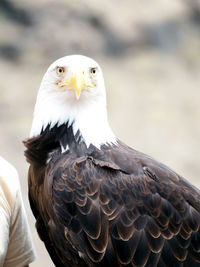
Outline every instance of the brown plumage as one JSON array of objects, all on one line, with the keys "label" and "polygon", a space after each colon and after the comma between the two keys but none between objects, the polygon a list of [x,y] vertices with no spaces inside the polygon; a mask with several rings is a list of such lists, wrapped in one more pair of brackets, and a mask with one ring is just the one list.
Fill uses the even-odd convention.
[{"label": "brown plumage", "polygon": [[[56,266],[183,266],[200,266],[200,191],[190,184],[184,179],[164,165],[146,155],[134,150],[118,141],[116,145],[102,146],[100,150],[91,145],[88,149],[78,135],[74,136],[71,126],[66,125],[56,126],[51,129],[47,127],[39,136],[25,141],[26,150],[25,154],[30,165],[29,174],[29,197],[32,210],[36,219],[36,226],[40,237],[43,241],[53,261]],[[59,140],[70,148],[65,153],[61,153]]]}]

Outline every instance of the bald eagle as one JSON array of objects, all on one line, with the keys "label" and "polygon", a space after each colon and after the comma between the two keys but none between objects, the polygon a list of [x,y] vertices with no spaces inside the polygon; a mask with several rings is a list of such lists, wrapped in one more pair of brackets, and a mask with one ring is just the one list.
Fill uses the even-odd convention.
[{"label": "bald eagle", "polygon": [[36,226],[38,233],[55,265],[59,267],[66,266],[147,266],[151,267],[158,266],[200,266],[200,191],[179,175],[167,167],[148,156],[129,147],[117,139],[113,133],[108,123],[106,105],[106,95],[102,71],[99,65],[92,59],[84,56],[75,55],[63,57],[54,62],[48,69],[43,79],[38,93],[30,137],[24,141],[26,148],[25,155],[30,165],[28,177],[29,185],[29,197],[31,208],[36,219]]}]

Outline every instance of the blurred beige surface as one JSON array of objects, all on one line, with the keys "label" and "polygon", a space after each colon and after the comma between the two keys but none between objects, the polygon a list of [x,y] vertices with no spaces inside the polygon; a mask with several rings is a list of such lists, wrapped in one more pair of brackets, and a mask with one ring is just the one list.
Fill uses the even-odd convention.
[{"label": "blurred beige surface", "polygon": [[107,90],[109,121],[115,133],[120,139],[136,149],[148,154],[161,161],[191,181],[196,186],[200,187],[200,53],[200,1],[186,1],[170,0],[135,1],[131,0],[123,1],[115,0],[109,1],[103,0],[98,2],[92,0],[80,1],[61,0],[55,1],[51,0],[33,1],[17,0],[19,1],[1,1],[0,8],[0,153],[18,169],[20,176],[24,200],[38,257],[37,261],[30,266],[35,267],[49,267],[53,266],[42,243],[38,237],[34,226],[35,220],[32,215],[27,198],[27,173],[28,165],[25,161],[23,154],[24,148],[22,142],[29,135],[32,119],[32,115],[38,88],[43,75],[50,63],[59,57],[70,54],[82,54],[92,57],[98,61],[103,68]]}]

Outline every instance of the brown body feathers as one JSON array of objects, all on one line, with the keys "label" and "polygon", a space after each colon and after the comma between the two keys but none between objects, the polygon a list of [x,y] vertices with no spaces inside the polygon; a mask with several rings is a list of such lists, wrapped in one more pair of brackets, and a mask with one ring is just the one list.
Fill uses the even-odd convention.
[{"label": "brown body feathers", "polygon": [[[36,138],[29,139],[24,142],[27,149],[25,154],[30,165],[29,174],[29,197],[32,210],[36,219],[36,226],[40,237],[43,241],[55,265],[59,267],[64,266],[147,266],[151,267],[176,266],[200,266],[200,191],[194,187],[181,177],[164,165],[143,154],[132,149],[120,142],[116,145],[110,146],[102,146],[100,150],[90,145],[88,149],[78,134],[74,136],[71,128],[66,124],[52,129],[48,127]],[[62,154],[60,145],[68,149]]]}]

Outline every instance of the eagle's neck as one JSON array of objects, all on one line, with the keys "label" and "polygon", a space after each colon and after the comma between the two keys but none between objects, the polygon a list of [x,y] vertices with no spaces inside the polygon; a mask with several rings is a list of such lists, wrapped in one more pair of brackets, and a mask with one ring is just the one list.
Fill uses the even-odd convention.
[{"label": "eagle's neck", "polygon": [[[39,97],[36,104],[34,114],[34,118],[31,131],[31,137],[36,137],[40,135],[42,131],[46,129],[50,130],[57,126],[67,125],[71,127],[74,136],[78,134],[81,138],[81,140],[86,144],[86,148],[92,145],[98,148],[105,144],[109,144],[116,143],[116,139],[110,127],[107,119],[107,115],[106,104],[104,99],[98,99],[98,101],[90,101],[88,104],[88,99],[81,99],[78,101],[70,104],[66,105],[66,100],[62,98],[63,99],[57,99],[58,101],[57,103],[54,98],[52,94],[52,99],[48,99],[48,102],[46,97]],[[61,144],[62,147],[62,141]]]}]

